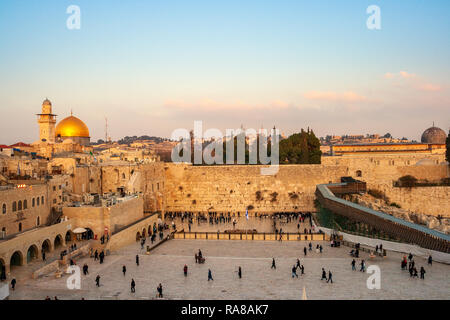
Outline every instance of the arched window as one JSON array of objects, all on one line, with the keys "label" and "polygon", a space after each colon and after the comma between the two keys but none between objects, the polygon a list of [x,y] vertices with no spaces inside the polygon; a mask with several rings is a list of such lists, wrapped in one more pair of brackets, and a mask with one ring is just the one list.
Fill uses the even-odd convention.
[{"label": "arched window", "polygon": [[2,213],[5,214],[6,214],[6,204],[3,204],[2,207]]},{"label": "arched window", "polygon": [[125,173],[122,173],[122,179],[125,179],[126,178]]},{"label": "arched window", "polygon": [[17,210],[20,210],[18,211],[22,210],[22,202],[20,199],[18,202]]},{"label": "arched window", "polygon": [[40,217],[38,216],[36,221],[36,225],[39,226],[40,224]]},{"label": "arched window", "polygon": [[12,210],[13,212],[17,211],[17,204],[15,200],[12,204]]},{"label": "arched window", "polygon": [[357,170],[356,173],[356,177],[362,177],[362,171],[361,170]]},{"label": "arched window", "polygon": [[38,197],[36,199],[37,203],[36,203],[38,207],[40,204],[40,198]]},{"label": "arched window", "polygon": [[32,198],[32,207],[35,207],[35,198]]},{"label": "arched window", "polygon": [[23,208],[24,210],[27,209],[27,200],[24,200],[23,203]]},{"label": "arched window", "polygon": [[22,230],[22,223],[19,223],[19,232],[23,231]]},{"label": "arched window", "polygon": [[41,196],[41,204],[44,205],[44,196]]}]

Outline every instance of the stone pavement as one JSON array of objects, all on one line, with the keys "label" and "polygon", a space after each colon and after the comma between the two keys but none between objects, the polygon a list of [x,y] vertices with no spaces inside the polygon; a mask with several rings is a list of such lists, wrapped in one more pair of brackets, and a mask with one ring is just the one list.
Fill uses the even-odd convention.
[{"label": "stone pavement", "polygon": [[[259,233],[274,233],[273,224],[274,219],[268,218],[261,218],[250,217],[248,220],[244,217],[235,217],[237,223],[235,229],[247,230],[250,229],[257,229]],[[191,226],[191,232],[222,232],[226,230],[233,230],[233,224],[231,223],[210,224],[209,222],[201,222],[199,225],[195,220]],[[276,226],[279,231],[280,227],[281,227],[284,233],[296,233],[299,229],[302,234],[305,228],[309,230],[310,228],[309,219],[305,219],[305,223],[300,223],[300,228],[297,229],[297,221],[292,221],[286,224],[285,220],[276,219]],[[181,222],[181,218],[174,219],[177,230],[180,230],[184,229],[185,233],[189,231],[188,224],[185,219],[184,223]],[[171,227],[172,220],[168,219],[165,222]]]},{"label": "stone pavement", "polygon": [[[389,252],[387,257],[383,258],[378,257],[370,261],[364,252],[361,257],[366,259],[367,265],[377,264],[381,270],[381,290],[367,290],[366,281],[370,274],[351,270],[351,260],[349,247],[331,248],[328,242],[320,242],[324,248],[324,253],[308,252],[307,256],[303,257],[303,248],[308,242],[300,242],[209,240],[170,240],[152,251],[150,255],[145,255],[138,242],[107,256],[103,266],[88,257],[79,260],[77,265],[81,266],[86,262],[89,266],[89,275],[85,276],[81,275],[81,290],[69,290],[66,286],[67,274],[63,278],[45,277],[18,284],[16,291],[11,293],[11,299],[44,299],[47,295],[53,298],[55,294],[60,299],[134,299],[155,299],[157,285],[162,282],[165,299],[230,299],[235,300],[258,299],[301,299],[303,287],[305,286],[308,299],[450,299],[450,266],[436,263],[429,267],[424,259],[415,258],[417,269],[424,265],[427,272],[424,280],[409,277],[409,273],[400,269],[401,254]],[[292,279],[291,270],[298,257],[305,268],[305,275]],[[326,283],[320,280],[322,267],[332,271],[334,284]],[[194,255],[200,248],[206,259],[205,264],[195,264]],[[132,277],[136,282],[136,293],[130,293],[130,285]],[[277,270],[270,270],[272,256],[277,260]],[[95,278],[98,273],[101,277],[101,285],[98,289],[95,285]],[[243,278],[238,280],[237,272],[238,266],[242,266]],[[214,281],[207,281],[208,268],[212,270]],[[187,278],[183,274],[184,263],[188,265],[189,269]],[[136,254],[140,254],[140,265],[136,267],[135,258]],[[122,264],[127,266],[127,276],[122,275]],[[359,268],[360,259],[356,259]],[[318,242],[313,242],[313,249]]]}]

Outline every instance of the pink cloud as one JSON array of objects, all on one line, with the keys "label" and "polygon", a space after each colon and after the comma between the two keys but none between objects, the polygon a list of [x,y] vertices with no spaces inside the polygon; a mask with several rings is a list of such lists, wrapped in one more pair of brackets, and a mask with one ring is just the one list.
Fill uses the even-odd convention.
[{"label": "pink cloud", "polygon": [[309,100],[329,101],[334,102],[360,102],[365,101],[368,99],[367,98],[354,92],[350,91],[342,93],[332,92],[311,91],[304,94],[304,97]]},{"label": "pink cloud", "polygon": [[223,111],[245,110],[262,109],[284,109],[293,105],[284,101],[276,100],[271,102],[267,104],[253,104],[240,101],[225,102],[221,102],[210,99],[203,99],[196,102],[189,102],[181,100],[167,100],[164,104],[165,107],[168,108],[188,110]]},{"label": "pink cloud", "polygon": [[384,78],[392,81],[395,86],[404,85],[408,86],[416,90],[431,92],[441,91],[442,87],[440,85],[427,82],[426,80],[420,77],[415,74],[404,71],[401,71],[397,73],[389,73],[389,72],[384,75]]}]

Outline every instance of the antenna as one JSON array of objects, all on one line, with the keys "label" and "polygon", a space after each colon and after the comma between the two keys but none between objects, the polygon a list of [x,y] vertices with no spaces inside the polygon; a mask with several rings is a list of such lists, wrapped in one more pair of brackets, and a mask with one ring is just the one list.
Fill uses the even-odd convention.
[{"label": "antenna", "polygon": [[106,115],[105,118],[105,143],[108,143],[108,121]]}]

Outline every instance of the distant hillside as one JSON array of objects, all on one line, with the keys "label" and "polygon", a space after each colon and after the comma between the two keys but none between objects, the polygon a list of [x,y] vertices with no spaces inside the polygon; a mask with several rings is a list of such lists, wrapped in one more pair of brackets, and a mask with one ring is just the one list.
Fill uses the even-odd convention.
[{"label": "distant hillside", "polygon": [[[145,135],[140,137],[136,136],[132,136],[132,137],[127,136],[117,141],[120,144],[125,144],[127,145],[133,143],[137,141],[141,141],[145,140],[149,141],[153,141],[156,143],[160,143],[165,141],[169,141],[170,139],[153,136],[149,136]],[[102,144],[106,142],[100,138],[97,142],[92,143],[93,145]]]}]

